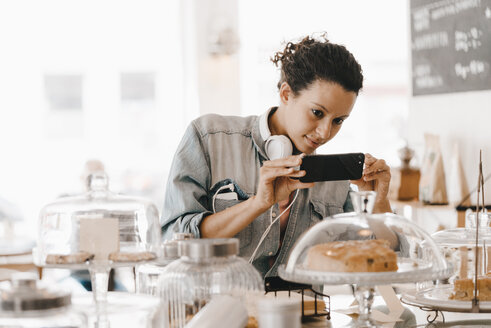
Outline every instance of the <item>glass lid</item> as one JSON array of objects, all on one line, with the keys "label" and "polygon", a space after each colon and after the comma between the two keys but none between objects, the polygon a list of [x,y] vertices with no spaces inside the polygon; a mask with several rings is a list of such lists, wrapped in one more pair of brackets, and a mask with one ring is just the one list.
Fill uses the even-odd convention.
[{"label": "glass lid", "polygon": [[[476,237],[475,230],[472,230],[464,228],[456,228],[452,229],[449,229],[436,232],[431,236],[437,244],[441,246],[453,247],[466,246],[470,247],[475,246],[476,242]],[[480,229],[479,233],[478,244],[481,245],[491,245],[491,229],[487,229],[483,230]]]},{"label": "glass lid", "polygon": [[478,245],[484,246],[491,245],[491,230],[490,226],[491,220],[491,213],[485,212],[479,212],[479,223],[476,222],[476,213],[471,211],[466,213],[466,228],[456,228],[439,231],[432,234],[432,237],[439,246],[454,247],[466,246],[470,247],[476,245],[476,228],[479,224],[478,237]]},{"label": "glass lid", "polygon": [[1,289],[0,292],[0,311],[20,313],[27,311],[34,311],[55,309],[64,307],[71,304],[71,294],[66,292],[57,291],[38,286],[35,275],[27,273],[17,273],[13,275],[10,286]]},{"label": "glass lid", "polygon": [[[286,265],[279,266],[279,274],[283,279],[296,282],[312,284],[356,284],[362,286],[371,286],[390,283],[400,283],[424,281],[445,278],[451,275],[452,269],[445,259],[440,249],[427,232],[403,217],[389,213],[383,214],[370,214],[371,204],[375,198],[375,193],[371,192],[350,193],[357,212],[341,214],[326,218],[303,233],[294,246],[290,254]],[[424,242],[430,247],[423,251],[420,245]]]},{"label": "glass lid", "polygon": [[83,267],[91,263],[102,263],[113,266],[125,266],[132,263],[150,260],[154,259],[160,251],[160,230],[158,210],[155,205],[144,199],[125,196],[113,193],[108,190],[108,177],[103,171],[88,176],[87,182],[88,190],[85,194],[72,197],[63,197],[44,207],[40,213],[38,229],[37,247],[34,252],[35,263],[40,266],[69,267]]}]

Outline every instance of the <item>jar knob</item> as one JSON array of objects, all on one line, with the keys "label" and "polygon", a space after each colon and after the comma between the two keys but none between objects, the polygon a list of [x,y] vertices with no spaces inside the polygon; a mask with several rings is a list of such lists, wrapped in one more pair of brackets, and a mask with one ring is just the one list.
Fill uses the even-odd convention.
[{"label": "jar knob", "polygon": [[108,177],[106,173],[102,171],[98,172],[96,172],[89,175],[88,176],[86,182],[87,188],[89,192],[94,191],[107,191],[109,182],[108,181]]},{"label": "jar knob", "polygon": [[376,195],[376,191],[351,191],[350,196],[355,212],[360,214],[363,213],[367,214],[371,214],[375,203]]}]

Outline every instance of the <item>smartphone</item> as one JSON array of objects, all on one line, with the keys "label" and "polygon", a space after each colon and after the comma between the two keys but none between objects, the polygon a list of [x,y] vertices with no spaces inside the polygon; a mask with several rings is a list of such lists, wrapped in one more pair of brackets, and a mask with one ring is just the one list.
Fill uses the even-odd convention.
[{"label": "smartphone", "polygon": [[306,170],[306,175],[298,179],[302,182],[336,181],[337,180],[356,180],[362,177],[364,162],[365,157],[363,153],[347,153],[343,154],[317,155],[305,156],[299,170]]}]

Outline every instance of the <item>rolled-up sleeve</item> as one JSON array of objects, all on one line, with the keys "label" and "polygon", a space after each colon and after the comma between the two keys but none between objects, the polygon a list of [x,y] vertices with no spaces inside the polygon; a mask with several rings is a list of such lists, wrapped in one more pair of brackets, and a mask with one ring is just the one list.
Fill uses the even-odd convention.
[{"label": "rolled-up sleeve", "polygon": [[199,226],[203,218],[212,213],[208,207],[209,201],[207,192],[210,181],[210,170],[207,156],[202,143],[199,133],[192,122],[187,129],[179,145],[173,160],[167,182],[164,205],[161,218],[162,236],[163,240],[172,238],[173,233],[178,232],[192,233],[196,238],[200,238]]}]

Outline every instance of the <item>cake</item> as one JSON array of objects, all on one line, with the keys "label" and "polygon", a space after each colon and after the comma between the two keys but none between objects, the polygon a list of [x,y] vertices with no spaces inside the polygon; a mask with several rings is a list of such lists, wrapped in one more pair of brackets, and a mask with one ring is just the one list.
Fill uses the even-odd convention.
[{"label": "cake", "polygon": [[311,247],[308,251],[305,264],[307,268],[316,271],[339,272],[374,272],[397,271],[397,255],[389,246],[389,242],[385,240],[351,240],[349,241],[338,241],[316,245]]},{"label": "cake", "polygon": [[[473,279],[466,278],[455,280],[454,285],[454,290],[448,299],[456,300],[469,301],[473,299],[474,295],[474,283]],[[478,296],[477,298],[481,301],[491,301],[491,277],[478,277],[477,284]]]}]

